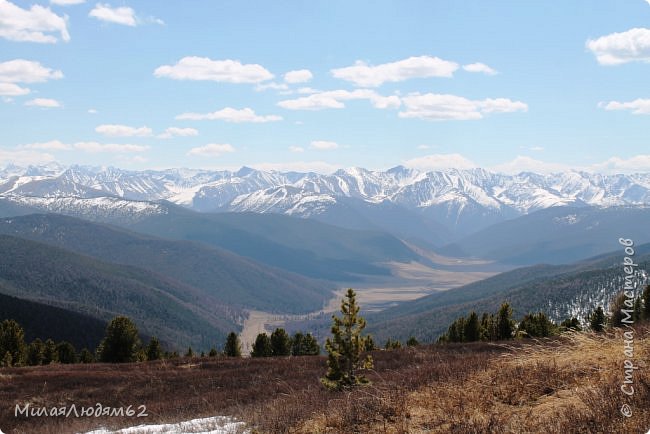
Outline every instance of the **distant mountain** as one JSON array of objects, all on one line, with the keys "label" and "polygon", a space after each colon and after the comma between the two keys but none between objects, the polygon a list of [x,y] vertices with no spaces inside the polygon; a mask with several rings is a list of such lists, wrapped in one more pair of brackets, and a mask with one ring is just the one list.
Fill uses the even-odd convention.
[{"label": "distant mountain", "polygon": [[418,255],[395,237],[379,232],[349,230],[328,225],[315,221],[280,215],[263,215],[251,213],[221,213],[217,214],[186,212],[153,216],[130,226],[134,230],[165,237],[198,241],[223,248],[266,264],[314,278],[351,282],[363,280],[363,275],[389,275],[391,271],[380,263],[394,261],[405,262],[421,259]]},{"label": "distant mountain", "polygon": [[202,299],[196,289],[144,269],[105,262],[48,245],[12,236],[0,235],[0,251],[12,253],[0,255],[0,290],[7,295],[60,307],[107,321],[117,315],[126,315],[134,319],[144,334],[157,336],[162,340],[182,347],[189,344],[199,348],[207,348],[223,341],[228,331],[237,329],[241,313],[225,305],[214,303],[199,303]]},{"label": "distant mountain", "polygon": [[107,322],[88,315],[81,314],[74,311],[5,295],[0,283],[0,322],[6,319],[12,319],[18,322],[25,331],[25,340],[29,343],[37,337],[44,341],[51,337],[55,342],[64,341],[71,342],[78,351],[85,347],[92,351],[96,349],[105,334]]},{"label": "distant mountain", "polygon": [[[538,265],[516,269],[471,284],[426,296],[368,316],[368,331],[382,341],[389,337],[405,339],[412,335],[423,341],[434,341],[458,316],[465,316],[473,310],[480,314],[484,312],[495,312],[503,301],[508,301],[513,308],[515,318],[520,319],[525,313],[543,311],[558,322],[574,315],[582,320],[600,304],[608,310],[610,299],[623,288],[624,273],[622,264],[624,253],[620,250],[569,265]],[[646,270],[650,270],[650,244],[636,246],[635,262],[639,265],[639,281],[642,286],[650,281]]]},{"label": "distant mountain", "polygon": [[553,207],[510,220],[499,223],[464,238],[438,251],[452,255],[473,256],[514,265],[529,265],[541,263],[554,264],[570,263],[612,250],[618,246],[618,237],[632,238],[638,245],[650,241],[650,207],[610,207],[606,208],[588,207]]},{"label": "distant mountain", "polygon": [[139,267],[185,285],[188,290],[186,302],[200,306],[221,305],[232,306],[236,311],[244,308],[287,313],[301,313],[320,309],[325,301],[329,299],[333,285],[308,279],[301,276],[263,265],[220,249],[195,242],[166,240],[132,232],[119,228],[55,214],[36,215],[0,219],[0,233],[44,243],[111,263]]},{"label": "distant mountain", "polygon": [[395,237],[378,231],[344,229],[313,220],[274,214],[232,213],[200,213],[166,202],[142,202],[110,197],[85,199],[77,198],[38,198],[0,197],[0,216],[8,217],[45,212],[58,213],[96,222],[109,223],[135,231],[163,238],[194,241],[230,251],[261,263],[313,278],[350,282],[361,281],[363,275],[387,275],[391,272],[382,262],[421,260],[420,256]]},{"label": "distant mountain", "polygon": [[118,198],[139,201],[140,205],[130,205],[129,213],[137,220],[136,214],[159,212],[155,206],[143,204],[164,200],[199,211],[227,211],[283,214],[320,220],[340,226],[383,230],[405,239],[416,237],[439,246],[453,241],[494,224],[539,210],[559,206],[641,206],[650,204],[650,173],[627,175],[604,175],[573,171],[548,175],[524,172],[517,175],[505,175],[478,169],[423,172],[399,166],[386,171],[372,171],[360,168],[341,169],[330,175],[289,172],[268,172],[245,168],[238,171],[216,171],[177,169],[154,171],[129,171],[112,168],[66,167],[51,165],[25,168],[10,166],[0,170],[0,197],[15,204],[27,205],[34,204],[52,211],[63,208],[82,207],[80,200],[101,202],[96,206],[119,209],[118,213],[125,213],[125,203]]}]

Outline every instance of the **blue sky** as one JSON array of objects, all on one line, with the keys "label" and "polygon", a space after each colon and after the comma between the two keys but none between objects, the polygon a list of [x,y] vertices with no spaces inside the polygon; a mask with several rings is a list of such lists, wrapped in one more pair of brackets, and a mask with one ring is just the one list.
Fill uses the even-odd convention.
[{"label": "blue sky", "polygon": [[650,3],[644,0],[547,2],[423,1],[322,2],[202,1],[167,2],[131,0],[107,3],[76,0],[0,1],[0,115],[2,122],[0,165],[57,162],[65,164],[110,165],[134,169],[175,167],[236,168],[245,165],[269,169],[330,171],[340,167],[388,168],[400,164],[423,169],[481,167],[508,172],[577,169],[608,172],[650,171],[648,140],[650,106],[647,79],[650,68]]}]

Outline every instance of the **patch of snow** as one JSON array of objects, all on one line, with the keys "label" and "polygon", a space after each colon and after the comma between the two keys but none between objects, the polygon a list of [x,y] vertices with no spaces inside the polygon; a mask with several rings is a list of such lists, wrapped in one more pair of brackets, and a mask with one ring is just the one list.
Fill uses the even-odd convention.
[{"label": "patch of snow", "polygon": [[571,214],[563,217],[556,217],[553,219],[556,223],[560,224],[571,225],[578,223],[581,219],[575,214]]},{"label": "patch of snow", "polygon": [[220,416],[206,418],[198,419],[169,424],[142,425],[116,430],[111,430],[103,428],[85,433],[86,434],[246,434],[251,432],[245,428],[245,422],[236,422],[233,418]]}]

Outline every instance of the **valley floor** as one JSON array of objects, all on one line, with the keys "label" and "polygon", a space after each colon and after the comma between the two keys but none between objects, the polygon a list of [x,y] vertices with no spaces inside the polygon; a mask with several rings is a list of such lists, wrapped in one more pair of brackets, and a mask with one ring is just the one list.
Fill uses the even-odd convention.
[{"label": "valley floor", "polygon": [[[362,314],[379,311],[405,301],[415,300],[435,292],[442,291],[472,283],[495,275],[496,271],[487,267],[489,263],[438,256],[432,257],[436,264],[445,266],[450,269],[436,269],[417,262],[404,263],[394,262],[386,264],[391,271],[392,276],[372,277],[365,276],[362,283],[340,283],[340,289],[335,291],[331,299],[321,310],[301,315],[280,314],[255,310],[248,311],[248,317],[244,322],[240,338],[245,354],[249,353],[257,335],[264,332],[270,334],[276,327],[287,327],[287,323],[296,322],[307,327],[312,320],[328,321],[332,313],[339,311],[341,301],[348,287],[353,287],[357,295],[357,300],[363,308]],[[310,328],[306,327],[304,331],[309,332]],[[472,271],[468,271],[466,267],[471,267]]]},{"label": "valley floor", "polygon": [[[433,346],[374,352],[375,368],[369,375],[372,385],[341,393],[327,391],[318,383],[325,370],[323,356],[256,359],[200,358],[119,365],[58,365],[0,370],[0,428],[5,433],[59,434],[89,431],[100,428],[114,429],[145,424],[161,424],[228,414],[263,433],[472,433],[481,432],[502,433],[523,432],[572,433],[646,433],[650,425],[650,329],[635,330],[632,358],[625,356],[623,336],[618,332],[603,335],[577,334],[541,342],[521,341]],[[14,417],[14,407],[28,403],[35,407],[49,408],[75,405],[79,407],[120,407],[146,405],[147,418],[106,417]],[[635,394],[629,397],[621,392],[626,358],[635,364],[631,379]],[[622,417],[620,409],[625,404],[630,406],[632,417]]]}]

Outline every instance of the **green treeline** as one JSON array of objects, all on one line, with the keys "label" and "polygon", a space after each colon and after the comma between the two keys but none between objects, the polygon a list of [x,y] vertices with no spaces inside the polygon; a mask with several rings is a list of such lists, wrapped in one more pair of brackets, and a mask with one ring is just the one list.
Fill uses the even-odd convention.
[{"label": "green treeline", "polygon": [[320,354],[320,347],[314,336],[310,333],[304,334],[298,331],[291,338],[283,328],[276,328],[272,333],[270,337],[265,333],[261,333],[257,336],[250,354],[253,357],[264,357],[285,356],[294,355],[292,356],[315,355]]},{"label": "green treeline", "polygon": [[625,324],[629,324],[650,320],[650,285],[647,285],[639,296],[628,297],[625,292],[619,293],[611,303],[609,314],[605,312],[602,306],[597,306],[582,322],[576,317],[566,319],[558,325],[548,318],[544,312],[530,313],[526,314],[518,324],[512,319],[512,309],[508,302],[504,302],[497,313],[483,313],[480,317],[473,311],[466,317],[460,317],[453,321],[446,332],[438,338],[438,343],[458,342],[492,341],[531,337],[547,337],[559,335],[561,332],[569,330],[581,331],[584,323],[592,332],[602,332],[609,327],[620,327]]},{"label": "green treeline", "polygon": [[[79,352],[72,343],[66,341],[54,342],[51,338],[44,341],[37,337],[30,343],[25,343],[25,331],[16,320],[7,319],[0,323],[0,367],[47,365],[51,363],[91,363],[95,362],[112,363],[122,363],[169,359],[180,357],[177,351],[170,352],[164,350],[158,338],[152,337],[146,345],[141,342],[138,330],[134,322],[125,316],[119,316],[112,319],[106,328],[104,337],[94,351],[83,347]],[[251,356],[256,357],[291,355],[319,355],[320,347],[312,334],[295,333],[293,337],[289,336],[284,329],[278,328],[268,337],[265,333],[258,336]],[[207,355],[211,357],[223,356],[228,357],[242,357],[242,345],[236,332],[230,332],[221,351],[213,347]],[[194,357],[195,353],[190,345],[184,357]]]},{"label": "green treeline", "polygon": [[497,313],[483,313],[480,317],[474,310],[466,317],[461,317],[455,320],[449,327],[447,332],[439,337],[438,343],[457,342],[493,341],[513,339],[517,337],[546,337],[558,335],[562,331],[570,329],[581,331],[580,321],[576,318],[571,318],[564,321],[559,325],[550,320],[543,312],[527,313],[517,325],[512,316],[513,312],[509,303],[503,302]]}]

